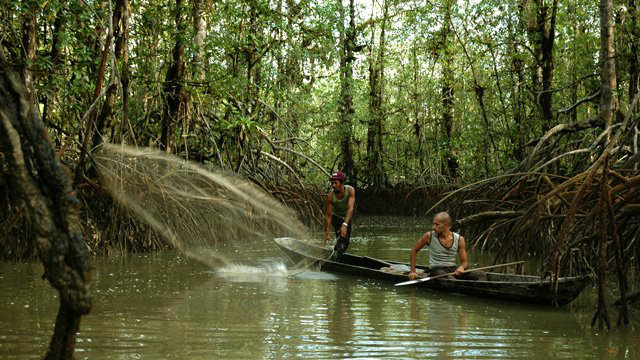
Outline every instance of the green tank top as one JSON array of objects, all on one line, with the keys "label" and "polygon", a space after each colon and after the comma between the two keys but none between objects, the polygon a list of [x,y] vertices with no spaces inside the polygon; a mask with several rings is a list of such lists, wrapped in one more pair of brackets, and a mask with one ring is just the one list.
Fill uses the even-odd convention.
[{"label": "green tank top", "polygon": [[338,200],[335,193],[332,193],[332,214],[343,218],[343,220],[346,216],[348,205],[349,193],[350,185],[344,185],[345,189],[345,193],[342,199]]}]

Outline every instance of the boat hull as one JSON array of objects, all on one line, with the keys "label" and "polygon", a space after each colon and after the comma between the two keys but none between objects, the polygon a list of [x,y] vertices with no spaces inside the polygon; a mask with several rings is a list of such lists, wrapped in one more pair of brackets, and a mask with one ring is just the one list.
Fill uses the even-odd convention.
[{"label": "boat hull", "polygon": [[[437,279],[409,285],[424,289],[435,290],[458,294],[509,301],[537,304],[563,306],[573,301],[590,281],[588,276],[559,278],[557,285],[557,292],[554,297],[553,284],[548,280],[543,281],[537,276],[507,274],[487,272],[488,281]],[[309,266],[312,262],[324,271],[347,274],[397,283],[408,280],[406,275],[380,270],[393,265],[409,265],[401,262],[381,260],[365,256],[360,256],[344,253],[339,262],[331,260],[333,251],[291,238],[277,238],[276,243],[294,263]],[[419,270],[427,267],[418,265]]]}]

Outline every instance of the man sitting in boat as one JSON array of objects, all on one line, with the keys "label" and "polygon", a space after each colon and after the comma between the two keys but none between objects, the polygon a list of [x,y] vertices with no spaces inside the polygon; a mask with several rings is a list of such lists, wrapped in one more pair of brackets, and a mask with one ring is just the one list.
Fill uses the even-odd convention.
[{"label": "man sitting in boat", "polygon": [[351,222],[355,201],[355,188],[344,184],[346,175],[343,172],[339,171],[332,174],[330,178],[332,190],[328,194],[325,227],[325,244],[330,241],[330,227],[332,224],[336,238],[336,243],[334,249],[336,253],[336,259],[340,261],[341,255],[348,249],[351,233]]},{"label": "man sitting in boat", "polygon": [[[433,276],[450,273],[455,273],[454,275],[446,278],[453,278],[469,280],[476,280],[487,281],[486,273],[480,271],[464,272],[468,265],[468,260],[466,250],[466,245],[464,237],[454,232],[450,231],[451,218],[447,212],[440,212],[434,217],[433,222],[432,231],[426,232],[413,247],[410,258],[410,272],[408,276],[411,281],[418,277],[416,270],[416,261],[417,253],[427,244],[429,251],[429,276]],[[460,265],[456,266],[456,253],[460,259]]]}]

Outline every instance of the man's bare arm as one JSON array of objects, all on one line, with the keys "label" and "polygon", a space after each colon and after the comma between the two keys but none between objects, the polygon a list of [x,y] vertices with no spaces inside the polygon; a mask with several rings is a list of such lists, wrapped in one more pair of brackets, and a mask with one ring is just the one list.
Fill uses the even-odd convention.
[{"label": "man's bare arm", "polygon": [[457,268],[455,272],[456,272],[456,275],[461,275],[468,266],[468,259],[466,249],[466,244],[465,240],[463,236],[459,236],[458,248],[458,252],[460,260],[460,264]]},{"label": "man's bare arm", "polygon": [[346,196],[348,196],[347,203],[347,210],[344,221],[343,225],[341,227],[341,236],[346,238],[348,229],[347,228],[352,215],[355,202],[355,191],[353,187],[349,187]]},{"label": "man's bare arm", "polygon": [[429,243],[431,236],[431,232],[425,232],[419,240],[414,246],[411,251],[410,262],[411,267],[410,270],[409,277],[412,281],[417,275],[415,267],[416,267],[416,262],[417,254],[423,247]]},{"label": "man's bare arm", "polygon": [[347,210],[346,215],[344,221],[348,224],[352,216],[355,203],[355,190],[353,187],[349,187],[348,196],[349,196],[347,206]]}]

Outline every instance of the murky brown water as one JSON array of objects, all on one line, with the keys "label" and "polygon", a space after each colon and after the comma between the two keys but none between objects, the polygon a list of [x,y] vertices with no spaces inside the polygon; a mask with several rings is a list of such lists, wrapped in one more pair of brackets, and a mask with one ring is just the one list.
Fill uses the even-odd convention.
[{"label": "murky brown water", "polygon": [[[77,359],[248,359],[271,358],[431,358],[624,359],[640,359],[639,307],[632,309],[633,323],[628,329],[599,333],[588,326],[594,309],[588,305],[593,289],[589,289],[571,307],[559,308],[514,304],[407,288],[394,288],[392,284],[321,272],[307,271],[291,277],[265,275],[265,268],[272,274],[282,269],[264,261],[278,261],[279,255],[272,244],[251,247],[235,257],[243,276],[223,277],[218,274],[219,268],[211,269],[183,255],[175,253],[132,255],[96,261],[93,285],[94,307],[91,314],[83,318],[77,345]],[[55,291],[40,278],[42,267],[38,264],[0,263],[0,359],[41,358],[47,347],[58,305]],[[412,219],[384,217],[359,219],[350,250],[354,253],[389,259],[408,259],[409,250],[426,227]],[[483,265],[483,257],[473,255],[471,260]]]}]

